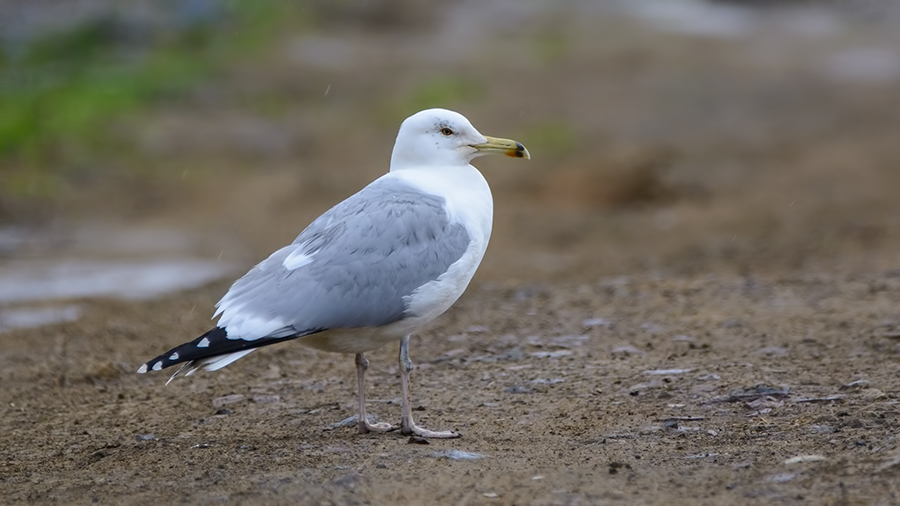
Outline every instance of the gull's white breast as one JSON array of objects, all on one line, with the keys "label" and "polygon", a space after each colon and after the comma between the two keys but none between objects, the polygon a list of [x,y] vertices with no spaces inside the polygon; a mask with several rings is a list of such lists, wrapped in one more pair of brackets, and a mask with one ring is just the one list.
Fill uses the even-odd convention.
[{"label": "gull's white breast", "polygon": [[408,308],[403,322],[412,327],[417,327],[429,322],[447,310],[462,294],[474,275],[486,251],[492,228],[493,204],[490,189],[482,174],[471,165],[452,167],[437,167],[426,170],[403,170],[389,173],[386,177],[395,177],[426,193],[442,197],[445,201],[445,208],[451,222],[463,224],[470,238],[470,243],[460,259],[453,263],[446,272],[436,279],[420,287],[407,297]]}]

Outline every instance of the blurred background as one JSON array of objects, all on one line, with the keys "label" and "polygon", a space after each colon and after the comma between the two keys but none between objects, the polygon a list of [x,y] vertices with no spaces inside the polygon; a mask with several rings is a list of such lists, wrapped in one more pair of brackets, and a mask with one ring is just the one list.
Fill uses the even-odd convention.
[{"label": "blurred background", "polygon": [[649,273],[664,276],[813,276],[822,273],[900,272],[900,6],[885,1],[554,1],[490,0],[429,3],[399,0],[272,2],[209,0],[68,0],[6,0],[0,3],[0,329],[78,317],[79,307],[46,302],[86,296],[149,297],[238,274],[293,238],[316,216],[386,171],[396,130],[403,118],[426,107],[447,107],[465,114],[484,134],[518,139],[530,149],[534,160],[478,159],[495,197],[495,235],[475,282],[523,284]]}]

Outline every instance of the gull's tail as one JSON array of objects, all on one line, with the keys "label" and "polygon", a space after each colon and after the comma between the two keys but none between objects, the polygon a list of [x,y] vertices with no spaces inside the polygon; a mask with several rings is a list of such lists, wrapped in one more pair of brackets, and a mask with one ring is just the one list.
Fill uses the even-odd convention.
[{"label": "gull's tail", "polygon": [[220,369],[243,357],[259,347],[300,337],[309,333],[299,333],[295,335],[275,338],[270,337],[253,340],[235,339],[229,339],[224,328],[216,327],[197,338],[174,348],[154,358],[141,366],[137,372],[141,374],[151,371],[158,371],[179,363],[185,364],[174,373],[167,383],[183,372],[187,377],[200,369],[212,371]]}]

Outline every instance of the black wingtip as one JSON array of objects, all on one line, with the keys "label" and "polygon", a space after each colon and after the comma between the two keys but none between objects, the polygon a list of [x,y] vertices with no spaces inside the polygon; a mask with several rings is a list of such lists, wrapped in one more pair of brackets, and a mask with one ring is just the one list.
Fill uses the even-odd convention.
[{"label": "black wingtip", "polygon": [[142,365],[137,372],[141,374],[151,371],[158,371],[176,364],[209,358],[287,341],[326,330],[324,329],[312,329],[278,337],[265,337],[253,340],[248,340],[236,338],[229,338],[225,329],[217,326],[192,341],[185,343],[162,354]]},{"label": "black wingtip", "polygon": [[193,340],[171,349],[142,365],[137,372],[141,374],[151,371],[158,371],[176,364],[228,353],[229,351],[222,349],[224,343],[238,343],[228,339],[224,328],[216,327]]}]

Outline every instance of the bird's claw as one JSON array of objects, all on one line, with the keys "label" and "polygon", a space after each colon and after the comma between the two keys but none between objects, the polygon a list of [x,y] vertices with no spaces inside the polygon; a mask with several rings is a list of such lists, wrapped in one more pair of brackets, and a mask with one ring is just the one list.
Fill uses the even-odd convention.
[{"label": "bird's claw", "polygon": [[367,422],[360,422],[358,428],[359,434],[366,434],[372,432],[390,432],[398,429],[399,428],[388,423],[380,422],[375,423],[371,423]]},{"label": "bird's claw", "polygon": [[404,425],[401,429],[401,434],[406,435],[414,435],[426,438],[445,439],[461,437],[461,434],[453,431],[433,431],[422,428],[414,424],[409,424],[408,426]]}]

